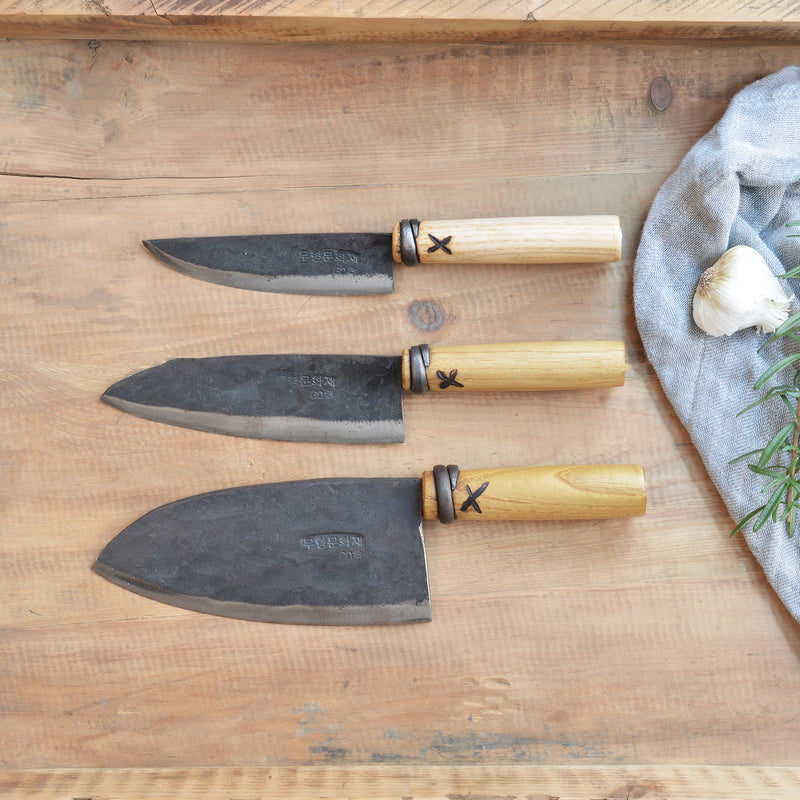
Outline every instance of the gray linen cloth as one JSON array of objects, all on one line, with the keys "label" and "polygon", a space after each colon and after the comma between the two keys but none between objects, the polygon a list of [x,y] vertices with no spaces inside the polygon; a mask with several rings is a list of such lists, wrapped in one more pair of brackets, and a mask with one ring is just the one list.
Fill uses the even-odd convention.
[{"label": "gray linen cloth", "polygon": [[[791,238],[800,228],[786,228],[786,222],[800,219],[800,67],[789,66],[742,89],[732,100],[721,120],[694,146],[659,191],[648,214],[636,256],[633,289],[636,320],[647,355],[674,410],[688,432],[731,515],[737,523],[769,497],[762,492],[767,480],[749,470],[746,462],[728,464],[735,457],[764,446],[791,417],[781,400],[770,401],[738,417],[743,408],[763,395],[764,390],[753,392],[753,384],[768,366],[789,352],[788,345],[778,341],[757,352],[768,337],[753,328],[728,336],[710,337],[694,324],[691,301],[700,275],[730,247],[741,244],[756,248],[777,276],[800,264],[800,238]],[[800,622],[800,532],[789,539],[783,523],[769,523],[755,533],[748,524],[744,534],[750,548],[782,601],[796,620]],[[788,293],[800,298],[800,281],[781,281]],[[792,376],[782,373],[781,384]],[[794,301],[790,314],[800,308]]]}]

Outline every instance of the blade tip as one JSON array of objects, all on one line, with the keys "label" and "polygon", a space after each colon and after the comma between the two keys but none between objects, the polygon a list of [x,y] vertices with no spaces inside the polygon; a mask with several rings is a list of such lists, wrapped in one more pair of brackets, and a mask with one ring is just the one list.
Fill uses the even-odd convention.
[{"label": "blade tip", "polygon": [[106,391],[101,394],[100,399],[101,401],[110,406],[117,408],[119,408],[120,399],[119,396],[114,393],[114,386],[110,386]]},{"label": "blade tip", "polygon": [[152,255],[160,259],[162,254],[161,250],[157,244],[157,240],[142,240],[142,244],[147,251]]},{"label": "blade tip", "polygon": [[112,580],[114,582],[111,576],[113,569],[102,559],[103,553],[101,552],[97,557],[91,566],[91,570],[96,574],[108,580]]},{"label": "blade tip", "polygon": [[164,249],[164,245],[170,240],[156,239],[154,240],[142,240],[142,244],[150,254],[163,263],[174,268],[177,268],[176,258],[172,256]]}]

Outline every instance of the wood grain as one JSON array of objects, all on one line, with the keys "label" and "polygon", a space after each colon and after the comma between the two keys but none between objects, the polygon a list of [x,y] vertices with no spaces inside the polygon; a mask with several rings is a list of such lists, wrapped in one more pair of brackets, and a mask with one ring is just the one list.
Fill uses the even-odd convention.
[{"label": "wood grain", "polygon": [[745,4],[732,0],[707,0],[687,3],[676,0],[639,0],[633,3],[622,0],[438,0],[280,0],[216,0],[201,3],[184,0],[0,0],[0,18],[5,36],[28,38],[65,38],[159,40],[221,40],[276,42],[456,41],[462,43],[488,41],[618,40],[633,37],[667,41],[676,37],[721,40],[796,41],[800,32],[800,13],[795,6],[782,0]]},{"label": "wood grain", "polygon": [[[175,43],[94,41],[2,41],[0,159],[0,397],[0,571],[0,794],[11,797],[252,796],[439,796],[477,791],[567,797],[792,797],[798,792],[795,697],[800,690],[800,635],[741,539],[728,538],[731,521],[642,353],[631,306],[632,265],[641,224],[659,186],[742,86],[797,59],[796,47],[774,43],[598,42],[457,45],[422,42],[271,46],[229,42]],[[122,591],[89,570],[100,548],[126,525],[160,503],[225,486],[327,475],[416,476],[440,462],[469,468],[607,462],[643,463],[648,473],[648,514],[629,520],[425,525],[434,620],[429,625],[330,630],[239,622],[186,612]],[[426,340],[431,346],[574,339],[624,340],[629,365],[624,386],[606,390],[407,397],[405,445],[334,446],[245,440],[158,425],[106,407],[98,397],[114,380],[172,357],[292,351],[394,354]],[[619,263],[397,269],[395,293],[384,297],[310,297],[248,292],[195,281],[163,267],[142,248],[140,239],[176,235],[336,230],[386,230],[409,213],[434,219],[561,214],[620,214],[625,237]],[[648,89],[656,76],[667,76],[674,98],[664,113],[652,107]]]},{"label": "wood grain", "polygon": [[[593,464],[460,470],[455,485],[446,491],[447,502],[452,506],[454,520],[468,520],[478,522],[502,520],[581,520],[619,518],[643,515],[646,509],[646,481],[643,468],[639,465],[601,465]],[[422,489],[423,518],[427,520],[439,519],[445,496],[440,496],[433,472],[423,472]]]},{"label": "wood grain", "polygon": [[[617,261],[621,253],[621,231],[619,218],[613,215],[587,216],[580,217],[562,216],[463,220],[416,221],[417,230],[414,240],[410,264],[465,263],[499,264],[508,263],[592,263]],[[399,264],[404,261],[401,244],[401,223],[395,223],[392,235],[393,260]]]},{"label": "wood grain", "polygon": [[26,771],[12,774],[0,772],[0,786],[8,800],[30,800],[90,797],[100,800],[138,800],[151,797],[208,800],[235,797],[244,800],[278,800],[312,796],[321,800],[345,797],[368,800],[377,798],[441,800],[463,797],[500,798],[507,800],[640,800],[644,798],[679,800],[728,800],[735,797],[768,797],[774,800],[795,800],[800,784],[800,771],[796,768],[777,768],[709,766],[576,766],[525,765],[503,766],[411,766],[303,767],[271,768],[257,767],[188,769]]},{"label": "wood grain", "polygon": [[[429,349],[427,365],[424,369],[425,384],[431,392],[445,392],[449,394],[476,391],[585,391],[593,389],[606,389],[623,385],[627,368],[624,341],[582,341],[526,342],[441,346]],[[405,349],[402,358],[402,384],[405,391],[412,391],[412,371],[410,349]]]}]

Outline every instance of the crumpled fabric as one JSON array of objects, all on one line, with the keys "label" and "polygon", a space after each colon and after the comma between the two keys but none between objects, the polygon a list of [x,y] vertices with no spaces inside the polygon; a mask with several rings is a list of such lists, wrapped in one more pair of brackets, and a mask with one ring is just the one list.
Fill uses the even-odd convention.
[{"label": "crumpled fabric", "polygon": [[[800,238],[789,237],[800,229],[785,227],[789,221],[800,220],[800,66],[790,66],[751,84],[734,96],[720,121],[694,145],[658,192],[645,223],[635,259],[633,293],[636,320],[645,351],[676,414],[688,432],[735,523],[766,501],[766,479],[749,470],[747,461],[731,464],[732,459],[764,446],[792,417],[780,399],[770,401],[744,414],[738,414],[770,387],[754,392],[753,385],[770,365],[799,346],[781,339],[758,351],[769,337],[753,327],[730,336],[711,337],[698,328],[692,319],[692,298],[701,273],[733,245],[747,245],[758,251],[777,276],[800,264]],[[795,619],[800,622],[800,531],[789,539],[784,522],[768,523],[754,533],[750,522],[742,532],[775,591]],[[781,281],[788,293],[800,298],[800,281]],[[790,382],[793,372],[779,374],[780,383]],[[800,308],[795,301],[789,313]]]}]

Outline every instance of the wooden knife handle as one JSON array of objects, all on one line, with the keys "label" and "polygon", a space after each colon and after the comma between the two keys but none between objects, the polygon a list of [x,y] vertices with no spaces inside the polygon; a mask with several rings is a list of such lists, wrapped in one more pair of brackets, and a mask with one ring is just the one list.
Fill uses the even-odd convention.
[{"label": "wooden knife handle", "polygon": [[644,469],[638,465],[618,465],[550,466],[460,471],[457,467],[438,467],[422,475],[423,517],[427,520],[439,518],[444,523],[456,519],[493,520],[548,520],[601,519],[644,515],[646,507],[646,489]]},{"label": "wooden knife handle", "polygon": [[624,383],[626,367],[624,342],[619,341],[554,341],[464,346],[429,347],[422,345],[402,351],[402,382],[405,390],[416,392],[437,391],[459,392],[468,391],[530,391],[592,389],[620,386]]},{"label": "wooden knife handle", "polygon": [[442,221],[403,220],[394,226],[392,237],[393,258],[395,262],[410,265],[421,263],[588,263],[617,261],[621,253],[621,230],[619,217],[612,215],[474,219]]}]

